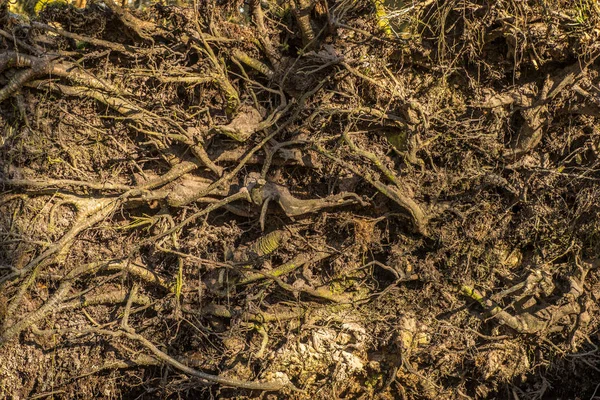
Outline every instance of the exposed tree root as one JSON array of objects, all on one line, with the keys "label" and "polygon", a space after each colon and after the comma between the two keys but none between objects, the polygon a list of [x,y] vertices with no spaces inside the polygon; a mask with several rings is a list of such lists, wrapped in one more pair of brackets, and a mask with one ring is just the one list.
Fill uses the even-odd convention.
[{"label": "exposed tree root", "polygon": [[[556,376],[580,384],[578,396],[593,397],[596,381],[599,277],[596,263],[580,260],[598,258],[600,180],[599,8],[588,0],[549,6],[543,2],[294,0],[290,1],[198,1],[186,8],[166,3],[130,8],[124,3],[107,0],[79,9],[59,4],[39,5],[39,14],[30,20],[17,18],[0,5],[0,182],[0,280],[0,397],[81,396],[94,392],[124,397],[233,397],[257,395],[239,390],[278,391],[279,397],[494,398],[510,395],[524,399],[548,396],[550,384],[562,398],[573,397]],[[473,300],[481,315],[468,311],[463,302]],[[120,374],[119,380],[93,374]]]}]

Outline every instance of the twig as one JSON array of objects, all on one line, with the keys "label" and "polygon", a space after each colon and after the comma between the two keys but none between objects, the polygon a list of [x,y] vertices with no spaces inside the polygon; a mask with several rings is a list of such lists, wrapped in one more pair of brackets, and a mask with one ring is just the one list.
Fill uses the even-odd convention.
[{"label": "twig", "polygon": [[394,201],[404,209],[408,211],[412,218],[415,227],[417,231],[425,236],[429,235],[427,227],[428,219],[425,215],[420,205],[413,199],[403,194],[396,188],[390,187],[377,180],[367,173],[362,173],[355,167],[333,155],[317,143],[314,148],[320,153],[334,161],[340,165],[366,180],[380,192],[390,199]]},{"label": "twig", "polygon": [[69,38],[80,41],[85,42],[92,44],[96,46],[108,48],[115,51],[126,53],[144,52],[144,49],[137,48],[132,46],[127,46],[120,44],[103,40],[81,35],[69,32],[62,29],[56,28],[49,25],[38,22],[32,21],[30,26],[40,29],[49,31],[63,36]]},{"label": "twig", "polygon": [[48,179],[41,181],[25,179],[0,179],[0,184],[19,187],[28,187],[41,189],[54,188],[63,188],[73,186],[85,187],[96,190],[113,190],[126,191],[133,188],[127,185],[110,183],[90,182],[66,179]]},{"label": "twig", "polygon": [[109,336],[116,337],[124,336],[141,344],[153,353],[158,359],[187,374],[201,379],[211,383],[219,384],[225,386],[251,390],[274,391],[279,391],[283,389],[290,389],[296,391],[300,391],[290,383],[274,382],[255,382],[241,381],[236,379],[215,375],[205,373],[192,368],[185,365],[165,353],[144,337],[134,332],[122,331],[115,332],[96,328],[90,328],[91,331]]},{"label": "twig", "polygon": [[129,325],[129,318],[132,304],[137,295],[138,285],[134,283],[132,287],[128,296],[126,306],[125,304],[125,309],[123,313],[123,317],[121,323],[121,329],[128,331],[132,329]]}]

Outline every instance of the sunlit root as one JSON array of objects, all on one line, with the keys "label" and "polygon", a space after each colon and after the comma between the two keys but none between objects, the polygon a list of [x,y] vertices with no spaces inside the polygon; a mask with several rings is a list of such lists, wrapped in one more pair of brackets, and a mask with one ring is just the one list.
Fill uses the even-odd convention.
[{"label": "sunlit root", "polygon": [[286,187],[270,182],[267,182],[252,189],[251,194],[253,202],[258,205],[262,205],[267,199],[277,201],[287,216],[292,217],[315,212],[328,208],[358,204],[362,206],[366,206],[366,204],[359,196],[354,193],[341,193],[336,195],[332,195],[322,199],[315,199],[305,200],[294,197]]}]

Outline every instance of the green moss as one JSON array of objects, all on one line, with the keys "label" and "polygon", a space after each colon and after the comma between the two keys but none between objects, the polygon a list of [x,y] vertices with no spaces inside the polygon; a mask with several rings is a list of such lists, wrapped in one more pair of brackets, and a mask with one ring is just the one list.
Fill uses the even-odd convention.
[{"label": "green moss", "polygon": [[384,377],[382,373],[374,373],[376,374],[369,375],[366,380],[365,382],[365,386],[369,388],[373,388],[377,386],[379,382],[383,381],[383,377]]},{"label": "green moss", "polygon": [[400,131],[398,132],[392,132],[386,133],[386,137],[389,143],[397,150],[401,152],[408,151],[408,147],[407,132],[405,131]]}]

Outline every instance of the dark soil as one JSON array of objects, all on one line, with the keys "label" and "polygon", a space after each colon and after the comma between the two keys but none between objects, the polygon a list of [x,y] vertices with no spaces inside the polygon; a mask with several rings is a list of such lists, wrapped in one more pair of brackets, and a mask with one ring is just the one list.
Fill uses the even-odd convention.
[{"label": "dark soil", "polygon": [[600,184],[600,5],[595,1],[378,0],[200,1],[186,8],[156,4],[137,12],[104,0],[80,9],[54,2],[32,18],[19,17],[0,4],[0,397],[18,399],[290,398],[519,399],[592,399],[599,395],[600,369]]}]

